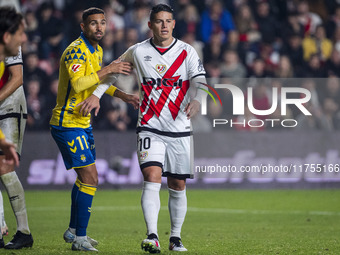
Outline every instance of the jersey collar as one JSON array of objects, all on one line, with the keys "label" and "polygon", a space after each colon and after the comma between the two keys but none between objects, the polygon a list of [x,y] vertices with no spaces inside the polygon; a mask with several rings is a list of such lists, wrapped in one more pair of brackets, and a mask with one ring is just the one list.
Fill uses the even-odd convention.
[{"label": "jersey collar", "polygon": [[159,54],[163,55],[167,52],[177,43],[177,39],[175,37],[173,43],[171,44],[167,50],[163,52],[163,53],[158,50],[157,46],[153,43],[152,38],[149,39],[150,44],[154,47]]},{"label": "jersey collar", "polygon": [[80,36],[85,43],[87,47],[90,51],[92,54],[96,51],[95,50],[94,48],[90,43],[83,33],[82,31]]}]

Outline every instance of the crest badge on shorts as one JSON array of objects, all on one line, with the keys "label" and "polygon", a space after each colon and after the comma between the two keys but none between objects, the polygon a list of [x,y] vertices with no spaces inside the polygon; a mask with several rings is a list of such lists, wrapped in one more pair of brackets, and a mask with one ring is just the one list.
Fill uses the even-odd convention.
[{"label": "crest badge on shorts", "polygon": [[157,64],[156,67],[157,72],[161,73],[160,74],[164,73],[167,69],[166,65],[162,64]]},{"label": "crest badge on shorts", "polygon": [[86,162],[86,157],[83,153],[80,157],[82,162]]},{"label": "crest badge on shorts", "polygon": [[148,152],[146,151],[144,152],[140,152],[140,158],[141,160],[145,160],[147,158],[148,154]]}]

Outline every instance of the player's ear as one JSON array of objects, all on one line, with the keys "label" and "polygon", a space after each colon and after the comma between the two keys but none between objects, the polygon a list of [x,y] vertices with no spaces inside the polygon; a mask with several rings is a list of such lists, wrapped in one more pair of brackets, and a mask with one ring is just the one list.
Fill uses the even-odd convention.
[{"label": "player's ear", "polygon": [[150,30],[151,28],[151,21],[148,21],[148,26]]},{"label": "player's ear", "polygon": [[82,22],[81,21],[80,26],[82,31],[84,32],[84,28],[85,24]]},{"label": "player's ear", "polygon": [[175,28],[175,24],[176,22],[173,18],[173,30]]},{"label": "player's ear", "polygon": [[5,32],[3,35],[3,42],[6,44],[10,43],[11,38],[11,34],[9,32]]}]

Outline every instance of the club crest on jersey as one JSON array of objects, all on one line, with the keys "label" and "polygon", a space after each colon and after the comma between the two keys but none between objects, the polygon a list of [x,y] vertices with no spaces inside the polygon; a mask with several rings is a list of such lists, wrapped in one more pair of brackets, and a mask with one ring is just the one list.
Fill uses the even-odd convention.
[{"label": "club crest on jersey", "polygon": [[148,154],[148,152],[146,151],[144,152],[140,152],[140,158],[141,160],[145,160],[147,158]]},{"label": "club crest on jersey", "polygon": [[167,69],[166,65],[161,64],[157,64],[156,66],[156,70],[161,74],[165,72]]},{"label": "club crest on jersey", "polygon": [[79,64],[75,64],[73,65],[72,65],[71,69],[74,73],[78,71],[80,70],[78,69],[82,66]]}]

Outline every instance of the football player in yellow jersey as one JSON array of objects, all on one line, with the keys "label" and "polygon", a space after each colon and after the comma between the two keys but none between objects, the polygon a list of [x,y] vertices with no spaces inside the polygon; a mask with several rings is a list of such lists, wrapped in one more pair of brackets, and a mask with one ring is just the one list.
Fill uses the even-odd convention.
[{"label": "football player in yellow jersey", "polygon": [[[17,231],[12,240],[4,246],[4,243],[0,232],[0,248],[11,249],[20,249],[24,247],[31,247],[33,244],[33,239],[29,229],[28,224],[24,190],[12,164],[4,163],[3,159],[6,159],[6,151],[2,151],[0,157],[0,178],[7,191],[13,211],[15,215],[17,223]],[[17,56],[19,52],[19,48],[27,39],[24,29],[24,20],[22,15],[16,12],[14,8],[8,7],[0,7],[0,59],[1,63],[0,67],[1,81],[4,81],[3,77],[5,72],[3,62],[6,57]],[[20,104],[11,98],[15,90],[22,85],[22,79],[20,82],[20,76],[15,75],[11,70],[9,70],[10,76],[1,90],[0,113],[2,130],[10,142],[15,143],[17,142],[13,140],[13,133],[16,133],[18,139],[17,123],[21,121],[25,122],[21,113],[20,119],[8,117],[12,114],[13,109],[19,106],[26,107],[26,103],[24,101]],[[21,153],[18,150],[17,146],[17,153]],[[0,198],[2,201],[2,195]]]},{"label": "football player in yellow jersey", "polygon": [[[106,22],[104,11],[98,8],[89,8],[83,12],[81,27],[82,31],[80,37],[69,45],[64,52],[60,60],[59,81],[57,100],[57,104],[53,111],[50,123],[52,135],[58,146],[62,155],[66,168],[75,170],[77,174],[77,179],[73,187],[71,195],[71,211],[69,227],[64,234],[64,240],[69,243],[72,243],[72,250],[93,251],[98,251],[92,246],[96,246],[98,242],[87,236],[86,231],[90,216],[93,197],[95,193],[98,182],[98,176],[95,161],[96,157],[95,146],[90,123],[90,115],[84,116],[79,113],[80,106],[78,104],[91,95],[101,81],[109,78],[114,74],[129,74],[132,68],[130,63],[115,61],[101,69],[103,52],[101,48],[98,44],[105,34]],[[137,96],[127,94],[111,86],[107,93],[112,96],[116,96],[127,102],[132,104],[137,109],[139,101]]]}]

